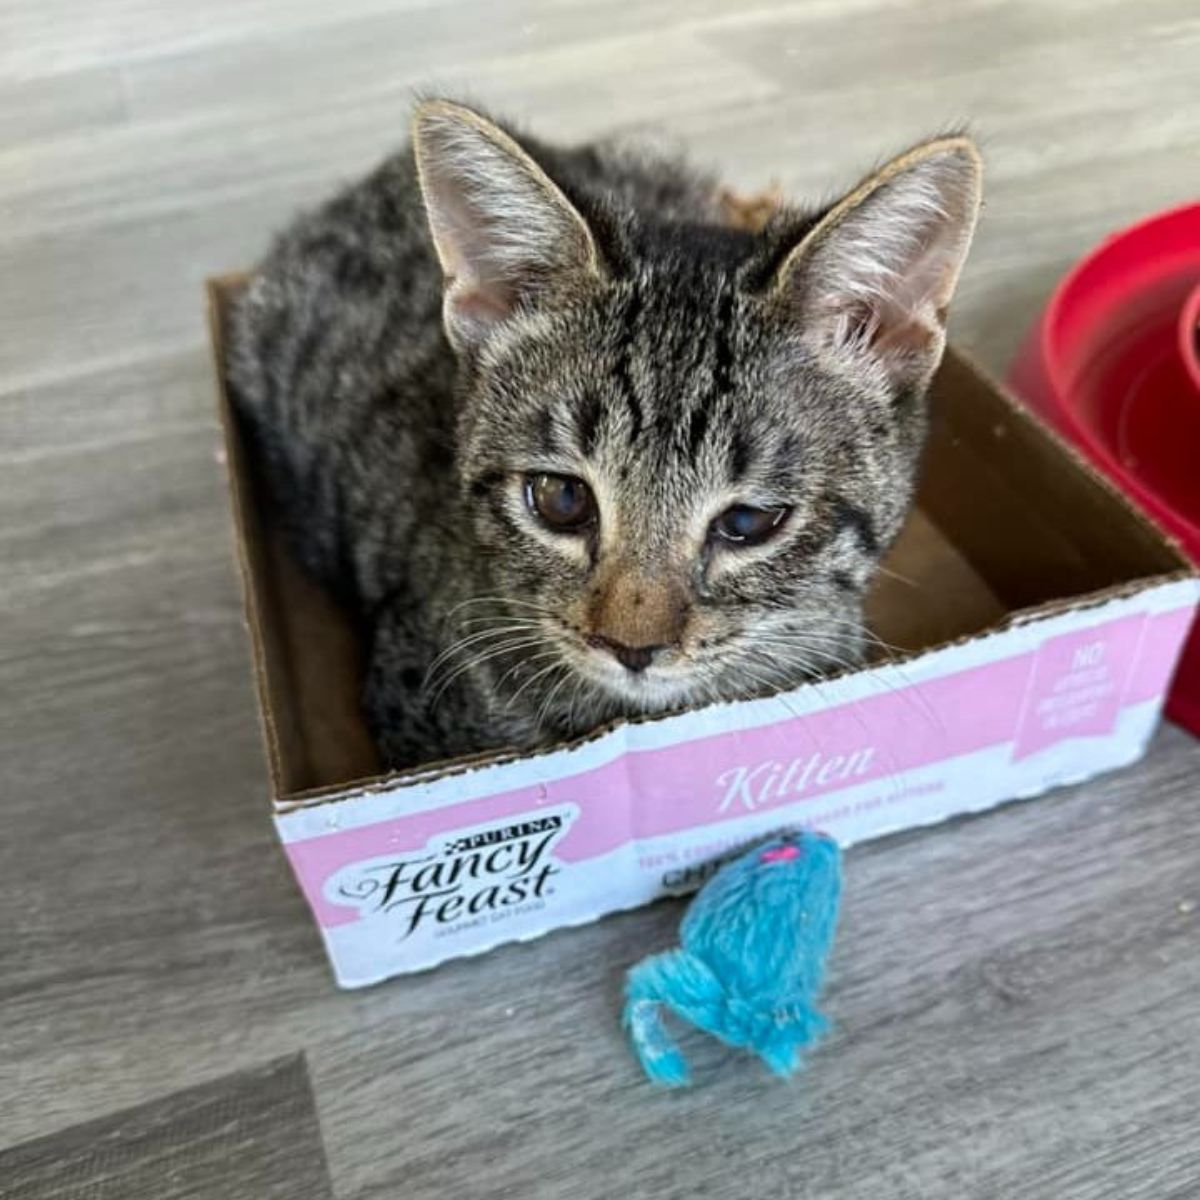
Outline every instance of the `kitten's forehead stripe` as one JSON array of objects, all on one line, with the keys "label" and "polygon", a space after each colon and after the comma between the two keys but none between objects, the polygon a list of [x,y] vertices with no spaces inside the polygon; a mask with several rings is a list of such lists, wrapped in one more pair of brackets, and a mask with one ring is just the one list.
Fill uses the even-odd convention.
[{"label": "kitten's forehead stripe", "polygon": [[544,408],[539,411],[537,418],[537,438],[540,451],[548,457],[553,456],[558,448],[553,416],[549,408]]},{"label": "kitten's forehead stripe", "polygon": [[[689,377],[696,376],[695,386],[698,396],[684,424],[680,427],[678,445],[687,452],[690,463],[696,466],[707,435],[723,422],[720,418],[714,426],[715,407],[732,391],[733,352],[731,334],[735,300],[735,285],[731,278],[722,276],[710,320],[705,316],[704,322],[712,327],[712,339],[693,336],[682,337],[674,358],[680,363],[680,375],[685,384],[692,382]],[[700,372],[707,365],[710,386],[702,387]],[[670,433],[673,419],[663,418],[664,435]]]},{"label": "kitten's forehead stripe", "polygon": [[687,434],[687,444],[691,460],[694,464],[708,428],[709,418],[708,407],[702,402],[694,408],[688,421]]},{"label": "kitten's forehead stripe", "polygon": [[630,365],[638,330],[638,322],[642,308],[642,297],[636,282],[630,285],[629,297],[624,307],[622,329],[616,368],[616,377],[630,414],[630,431],[629,440],[631,444],[638,439],[644,426],[644,414],[633,383]]},{"label": "kitten's forehead stripe", "polygon": [[729,447],[729,467],[731,482],[736,484],[741,482],[745,477],[750,465],[751,451],[750,443],[743,430],[739,428],[735,428],[731,436]]},{"label": "kitten's forehead stripe", "polygon": [[783,439],[775,451],[775,470],[781,474],[785,474],[796,469],[799,463],[800,455],[800,445],[796,435],[788,433]]},{"label": "kitten's forehead stripe", "polygon": [[730,329],[734,306],[734,289],[732,280],[726,279],[719,295],[715,323],[714,346],[713,388],[715,396],[723,396],[730,391],[732,384],[732,374],[734,358],[730,336]]},{"label": "kitten's forehead stripe", "polygon": [[576,412],[575,431],[578,451],[585,458],[591,458],[595,450],[602,414],[601,400],[596,391],[589,389],[585,394]]}]

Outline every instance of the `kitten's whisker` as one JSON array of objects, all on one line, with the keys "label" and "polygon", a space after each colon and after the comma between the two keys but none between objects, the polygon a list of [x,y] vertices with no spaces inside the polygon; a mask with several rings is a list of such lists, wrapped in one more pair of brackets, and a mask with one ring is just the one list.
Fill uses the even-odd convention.
[{"label": "kitten's whisker", "polygon": [[[852,705],[848,710],[862,732],[865,740],[873,745],[879,741],[874,731],[870,728],[857,707]],[[885,745],[883,749],[883,758],[890,768],[884,771],[884,778],[893,784],[897,782],[899,775],[892,755]],[[819,678],[812,678],[808,685],[814,689],[823,706],[828,708],[831,702]]]},{"label": "kitten's whisker", "polygon": [[802,644],[797,643],[791,647],[806,659],[814,655],[818,657],[822,663],[829,664],[843,670],[854,671],[862,669],[862,662],[834,652],[824,646],[810,643]]},{"label": "kitten's whisker", "polygon": [[433,709],[452,682],[468,671],[486,662],[503,655],[543,644],[542,638],[513,641],[490,649],[466,661],[453,670],[440,684],[430,700],[430,708]]},{"label": "kitten's whisker", "polygon": [[529,642],[509,643],[486,650],[460,664],[436,682],[436,687],[433,687],[433,679],[425,690],[430,693],[430,701],[431,707],[435,706],[442,696],[455,680],[473,668],[492,659],[511,653],[516,653],[523,649],[531,649],[540,643],[534,641]]},{"label": "kitten's whisker", "polygon": [[[888,642],[874,634],[863,622],[854,622],[844,618],[832,618],[866,639],[873,645],[887,652],[884,662],[900,675],[901,679],[907,681],[902,667],[892,659],[891,654],[906,658],[912,651]],[[805,638],[817,638],[823,635],[802,631],[773,630],[772,634],[787,633],[796,634]]]},{"label": "kitten's whisker", "polygon": [[799,629],[791,629],[786,626],[770,626],[766,633],[773,635],[799,636],[829,642],[846,642],[848,634],[832,632],[823,627],[831,625],[865,639],[872,645],[892,654],[906,655],[910,652],[904,648],[885,641],[868,628],[865,624],[840,618],[821,618],[820,623],[822,628],[818,630]]},{"label": "kitten's whisker", "polygon": [[427,669],[425,679],[422,686],[427,686],[442,664],[454,656],[479,643],[489,639],[513,635],[523,638],[529,635],[529,631],[521,627],[505,627],[478,632],[458,640],[438,654]]},{"label": "kitten's whisker", "polygon": [[494,689],[497,693],[502,692],[504,685],[510,677],[524,666],[529,666],[536,662],[543,661],[548,657],[559,657],[559,652],[552,648],[544,651],[542,653],[523,658],[507,670],[495,684]]},{"label": "kitten's whisker", "polygon": [[[822,704],[828,708],[830,701],[821,685],[820,677],[823,673],[815,664],[805,663],[797,665],[811,677],[803,684],[814,689]],[[795,716],[800,716],[783,693],[800,685],[792,681],[773,698],[780,701],[787,710]],[[862,716],[855,707],[851,707],[850,711],[866,738],[871,739],[871,733]],[[769,660],[767,664],[769,669],[776,667],[774,660]]]},{"label": "kitten's whisker", "polygon": [[710,678],[701,678],[700,682],[707,696],[712,703],[722,703],[723,699],[720,690],[717,686],[714,679]]},{"label": "kitten's whisker", "polygon": [[903,654],[908,653],[905,649],[888,642],[881,638],[862,621],[838,616],[827,616],[820,618],[821,625],[852,630],[868,640],[875,645],[895,653]]},{"label": "kitten's whisker", "polygon": [[767,633],[760,630],[751,635],[750,640],[761,642],[769,641],[777,644],[788,645],[803,643],[810,643],[816,645],[829,645],[850,649],[852,640],[846,635],[827,635],[803,633],[786,634],[778,631]]},{"label": "kitten's whisker", "polygon": [[502,635],[507,632],[522,632],[520,627],[503,626],[475,632],[463,636],[455,640],[442,650],[433,660],[430,666],[430,670],[434,669],[441,661],[462,649],[478,642]]},{"label": "kitten's whisker", "polygon": [[474,605],[483,604],[493,604],[502,610],[511,607],[522,608],[532,610],[544,616],[553,616],[552,610],[545,605],[535,602],[497,595],[484,595],[466,599],[454,605],[446,614],[447,620],[464,608]]},{"label": "kitten's whisker", "polygon": [[511,707],[519,697],[530,685],[551,672],[560,665],[560,660],[550,664],[550,666],[540,670],[533,675],[526,679],[524,683],[519,686],[517,690],[509,699],[505,706],[506,710]]},{"label": "kitten's whisker", "polygon": [[874,570],[877,573],[902,583],[918,591],[924,590],[923,585],[912,579],[902,574],[881,565],[877,565]]},{"label": "kitten's whisker", "polygon": [[[535,617],[510,617],[505,619],[505,628],[524,629],[546,629],[545,623]],[[470,625],[481,625],[487,622],[496,622],[497,617],[470,617],[457,623],[459,629],[468,629]]]},{"label": "kitten's whisker", "polygon": [[[900,665],[890,662],[884,664],[898,674],[904,687],[900,687],[885,676],[878,675],[874,677],[886,690],[904,698],[919,713],[922,718],[939,730],[944,729],[944,725],[936,711],[921,694],[919,685],[910,681]],[[820,646],[815,645],[803,646],[797,644],[794,648],[810,653],[839,668],[852,671],[861,669],[863,664],[854,662],[832,653]]]},{"label": "kitten's whisker", "polygon": [[[805,638],[787,639],[770,636],[762,636],[752,639],[751,644],[776,646],[774,647],[797,649],[802,651],[810,647],[814,649],[822,649],[832,654],[839,650],[849,650],[844,639],[830,639],[818,640]],[[847,665],[858,666],[864,665],[858,660],[839,655],[842,661]]]},{"label": "kitten's whisker", "polygon": [[582,674],[577,673],[576,685],[572,695],[567,717],[567,725],[573,733],[575,729],[575,715],[576,705],[582,697],[587,686],[587,681]]},{"label": "kitten's whisker", "polygon": [[743,662],[739,668],[741,673],[749,677],[751,681],[757,684],[759,688],[766,692],[774,692],[780,685],[768,678],[765,679],[760,675],[753,671]]},{"label": "kitten's whisker", "polygon": [[573,672],[568,664],[564,664],[565,669],[563,677],[556,683],[546,696],[539,708],[537,718],[537,725],[541,725],[549,714],[554,698],[563,685],[572,678]]},{"label": "kitten's whisker", "polygon": [[[783,699],[777,694],[782,690],[789,690],[796,686],[794,677],[787,668],[790,664],[785,665],[779,662],[775,655],[763,655],[762,659],[756,658],[756,665],[763,666],[769,673],[764,685],[770,690],[776,693],[776,698]],[[807,664],[801,663],[795,663],[796,667],[803,671],[808,669]],[[758,653],[758,646],[748,647],[753,652]],[[792,711],[789,703],[784,699],[785,707]],[[743,663],[739,669],[745,669]],[[761,676],[753,676],[761,680]]]}]

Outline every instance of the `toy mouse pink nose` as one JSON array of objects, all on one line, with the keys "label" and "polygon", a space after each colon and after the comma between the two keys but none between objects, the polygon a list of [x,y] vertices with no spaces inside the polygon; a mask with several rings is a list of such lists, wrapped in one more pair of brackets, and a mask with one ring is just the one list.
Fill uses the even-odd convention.
[{"label": "toy mouse pink nose", "polygon": [[793,860],[801,855],[799,847],[793,844],[787,844],[764,851],[759,858],[761,863],[773,863]]}]

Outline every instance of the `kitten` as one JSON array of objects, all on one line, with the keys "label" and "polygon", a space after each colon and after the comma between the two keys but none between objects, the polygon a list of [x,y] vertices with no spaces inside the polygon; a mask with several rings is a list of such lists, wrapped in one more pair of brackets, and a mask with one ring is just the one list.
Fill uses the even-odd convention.
[{"label": "kitten", "polygon": [[862,594],[906,514],[925,427],[925,391],[943,353],[945,313],[973,232],[980,198],[981,161],[969,140],[952,136],[916,146],[821,213],[781,209],[759,234],[730,226],[717,182],[682,163],[601,144],[561,150],[512,132],[461,105],[435,99],[417,105],[412,146],[284,233],[254,276],[232,318],[230,378],[282,519],[300,560],[353,606],[369,639],[365,711],[386,762],[397,767],[499,746],[530,747],[581,734],[613,718],[759,694],[862,659]]}]

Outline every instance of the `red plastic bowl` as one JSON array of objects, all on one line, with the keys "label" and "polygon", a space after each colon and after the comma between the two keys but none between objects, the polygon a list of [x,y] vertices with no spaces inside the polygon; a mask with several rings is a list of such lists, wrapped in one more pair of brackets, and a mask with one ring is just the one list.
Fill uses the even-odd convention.
[{"label": "red plastic bowl", "polygon": [[[1009,384],[1172,535],[1200,563],[1200,368],[1195,340],[1195,316],[1200,315],[1200,204],[1191,204],[1154,216],[1108,238],[1061,281],[1009,369]],[[1200,734],[1200,626],[1191,634],[1166,708],[1171,717]],[[1186,346],[1184,330],[1187,312],[1194,314]]]},{"label": "red plastic bowl", "polygon": [[1200,403],[1200,285],[1191,294],[1184,306],[1178,328],[1180,354],[1195,393],[1194,400]]}]

